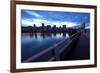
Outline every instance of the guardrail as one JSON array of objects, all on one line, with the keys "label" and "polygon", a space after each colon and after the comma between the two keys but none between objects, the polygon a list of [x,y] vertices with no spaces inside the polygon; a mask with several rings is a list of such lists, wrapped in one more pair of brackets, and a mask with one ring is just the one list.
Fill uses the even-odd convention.
[{"label": "guardrail", "polygon": [[[37,53],[37,54],[29,58],[27,60],[24,60],[23,62],[37,61],[36,62],[41,60],[42,61],[43,59],[46,59],[46,61],[48,60],[48,61],[55,60],[57,61],[61,60],[60,56],[67,46],[68,47],[76,38],[80,34],[80,31],[78,31],[78,32],[69,37],[69,38],[67,38],[56,44],[55,44],[52,46],[42,51],[40,53]],[[67,49],[66,53],[68,53],[68,52],[70,49]],[[50,55],[48,56],[48,55]],[[49,57],[49,56],[51,56]]]},{"label": "guardrail", "polygon": [[[67,55],[73,46],[74,42],[75,44],[78,38],[79,38],[80,32],[77,32],[77,33],[73,35],[64,41],[58,45],[56,46],[55,47],[53,50],[55,54],[50,60],[55,59],[56,61],[60,61],[61,59],[61,55],[62,53],[64,57],[64,53]],[[64,46],[63,47],[60,45],[64,44]],[[71,40],[69,40],[68,42],[68,39],[69,39]],[[73,38],[71,39],[70,38]],[[59,47],[60,46],[62,47]]]}]

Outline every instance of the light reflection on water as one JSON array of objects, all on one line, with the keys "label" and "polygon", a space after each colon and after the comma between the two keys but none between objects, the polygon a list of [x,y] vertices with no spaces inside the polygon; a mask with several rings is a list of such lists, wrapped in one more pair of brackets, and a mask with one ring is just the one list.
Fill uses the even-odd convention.
[{"label": "light reflection on water", "polygon": [[57,43],[63,40],[64,39],[69,37],[67,33],[52,33],[54,34],[50,33],[22,33],[21,42],[21,47],[22,49],[21,50],[22,54],[21,52],[22,56],[22,60],[24,60],[28,58],[41,51],[52,46]]}]

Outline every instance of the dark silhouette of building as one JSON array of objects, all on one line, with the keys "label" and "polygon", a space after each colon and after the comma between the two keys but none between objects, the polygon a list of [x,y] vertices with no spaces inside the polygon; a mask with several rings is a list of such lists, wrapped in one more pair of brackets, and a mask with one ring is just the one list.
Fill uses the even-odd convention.
[{"label": "dark silhouette of building", "polygon": [[45,32],[46,30],[45,24],[43,23],[42,22],[41,31],[41,32]]},{"label": "dark silhouette of building", "polygon": [[[38,33],[36,32],[45,33],[67,33],[67,32],[71,34],[74,34],[76,31],[76,29],[74,29],[71,27],[72,28],[67,28],[66,25],[65,25],[58,27],[55,25],[51,27],[51,25],[44,26],[46,25],[43,23],[40,24],[42,25],[37,27],[36,24],[33,24],[33,26],[26,26],[28,27],[22,26],[21,30],[22,28],[22,33],[25,32],[23,33],[27,32],[31,32]],[[82,27],[83,30],[85,28],[85,24],[83,24]]]},{"label": "dark silhouette of building", "polygon": [[46,28],[47,32],[51,32],[51,26],[49,25],[48,24]]},{"label": "dark silhouette of building", "polygon": [[55,24],[52,28],[52,32],[57,32],[57,28]]},{"label": "dark silhouette of building", "polygon": [[63,25],[62,31],[65,32],[67,32],[66,25]]},{"label": "dark silhouette of building", "polygon": [[37,32],[37,28],[35,23],[33,26],[33,32]]},{"label": "dark silhouette of building", "polygon": [[22,33],[27,32],[31,33],[32,31],[33,33],[33,27],[31,26],[25,26],[27,27],[23,26],[25,27],[22,26],[21,28],[22,32],[21,30]]}]

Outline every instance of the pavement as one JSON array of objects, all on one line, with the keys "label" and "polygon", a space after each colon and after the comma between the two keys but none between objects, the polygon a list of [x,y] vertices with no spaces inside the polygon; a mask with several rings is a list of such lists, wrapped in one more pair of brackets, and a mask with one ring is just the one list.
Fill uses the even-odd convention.
[{"label": "pavement", "polygon": [[85,32],[82,30],[81,33],[80,37],[74,47],[73,49],[72,47],[72,49],[69,53],[67,57],[67,60],[81,60],[90,59],[90,41]]}]

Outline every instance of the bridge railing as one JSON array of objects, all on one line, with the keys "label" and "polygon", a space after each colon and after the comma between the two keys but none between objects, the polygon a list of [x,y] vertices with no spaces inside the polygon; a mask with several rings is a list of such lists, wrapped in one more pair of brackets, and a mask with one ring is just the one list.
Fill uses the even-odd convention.
[{"label": "bridge railing", "polygon": [[66,56],[69,52],[70,51],[71,51],[72,46],[73,48],[74,42],[75,44],[78,38],[79,38],[80,32],[78,32],[76,33],[62,42],[62,43],[56,45],[53,50],[54,51],[54,55],[51,59],[51,60],[54,59],[57,61],[59,61],[65,57],[63,56]]},{"label": "bridge railing", "polygon": [[33,56],[28,58],[29,59],[24,60],[24,62],[28,62],[35,61],[33,62],[42,61],[50,61],[54,60],[59,61],[62,59],[61,55],[64,56],[62,54],[65,50],[66,49],[68,50],[64,53],[68,53],[70,50],[70,48],[66,48],[70,46],[69,45],[77,38],[80,33],[80,31],[78,31],[78,32],[69,37],[70,38],[65,39],[58,43],[40,52]]}]

